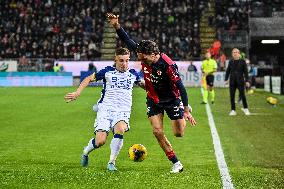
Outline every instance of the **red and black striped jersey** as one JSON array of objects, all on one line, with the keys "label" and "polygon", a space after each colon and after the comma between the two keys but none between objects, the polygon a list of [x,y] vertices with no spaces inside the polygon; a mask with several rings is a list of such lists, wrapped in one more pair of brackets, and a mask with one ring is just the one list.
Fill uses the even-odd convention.
[{"label": "red and black striped jersey", "polygon": [[176,64],[165,54],[161,53],[159,60],[157,62],[150,65],[144,64],[146,63],[141,63],[142,65],[142,70],[144,74],[145,85],[147,93],[147,97],[151,99],[156,103],[165,103],[173,100],[177,98],[179,98],[180,94],[178,89],[176,85],[176,82],[181,79],[180,78]]}]

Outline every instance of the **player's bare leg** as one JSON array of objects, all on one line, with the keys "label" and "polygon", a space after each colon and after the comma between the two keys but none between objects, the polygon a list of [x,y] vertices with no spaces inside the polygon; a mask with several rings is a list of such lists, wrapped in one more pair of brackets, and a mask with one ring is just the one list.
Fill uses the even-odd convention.
[{"label": "player's bare leg", "polygon": [[157,114],[159,115],[156,115],[149,117],[149,120],[152,126],[153,133],[157,140],[160,146],[163,150],[166,153],[172,150],[172,146],[171,145],[167,139],[164,133],[163,126],[163,115],[161,114]]},{"label": "player's bare leg", "polygon": [[97,147],[98,148],[104,145],[106,141],[107,137],[107,132],[96,132],[96,136],[95,141],[96,139],[95,143]]},{"label": "player's bare leg", "polygon": [[163,114],[159,114],[157,115],[156,115],[149,117],[149,119],[151,123],[153,131],[153,133],[155,136],[160,146],[163,150],[168,158],[173,164],[173,166],[171,172],[172,173],[176,173],[181,172],[183,171],[183,167],[181,163],[179,161],[175,153],[172,148],[172,147],[170,143],[166,137],[164,133],[163,126]]},{"label": "player's bare leg", "polygon": [[112,140],[110,144],[110,146],[111,152],[109,161],[107,167],[108,170],[112,171],[116,171],[117,169],[115,166],[115,162],[118,155],[123,146],[123,135],[124,133],[127,129],[127,124],[123,121],[119,121],[114,127],[114,135]]},{"label": "player's bare leg", "polygon": [[172,128],[173,132],[176,137],[183,137],[184,135],[186,124],[186,123],[185,119],[177,119],[179,120],[174,120],[170,121],[172,122]]},{"label": "player's bare leg", "polygon": [[98,148],[103,145],[105,144],[107,136],[107,133],[105,132],[96,132],[96,138],[91,138],[87,146],[84,148],[83,153],[81,160],[81,164],[83,167],[87,167],[88,165],[88,157],[89,153],[93,151],[94,149]]}]

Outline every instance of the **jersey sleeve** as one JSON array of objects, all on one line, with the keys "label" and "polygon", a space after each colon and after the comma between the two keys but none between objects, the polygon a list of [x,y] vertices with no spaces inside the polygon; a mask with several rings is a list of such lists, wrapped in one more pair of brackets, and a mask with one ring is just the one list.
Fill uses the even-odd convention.
[{"label": "jersey sleeve", "polygon": [[167,70],[167,73],[170,79],[170,82],[171,80],[174,84],[175,83],[180,80],[181,80],[180,76],[178,72],[178,68],[176,64],[172,64],[171,66],[170,64]]},{"label": "jersey sleeve", "polygon": [[136,51],[137,45],[137,43],[129,37],[129,36],[121,26],[118,30],[116,30],[117,33],[120,39],[127,45],[128,49],[132,51]]},{"label": "jersey sleeve", "polygon": [[180,92],[182,102],[184,106],[188,106],[188,98],[186,90],[181,80],[179,80],[176,84]]},{"label": "jersey sleeve", "polygon": [[109,71],[114,70],[114,68],[110,66],[109,66],[105,68],[96,73],[94,71],[93,76],[93,81],[97,81],[101,80],[105,78],[105,74]]},{"label": "jersey sleeve", "polygon": [[128,71],[136,77],[136,79],[134,83],[137,85],[141,82],[141,78],[137,72],[133,69],[131,69]]}]

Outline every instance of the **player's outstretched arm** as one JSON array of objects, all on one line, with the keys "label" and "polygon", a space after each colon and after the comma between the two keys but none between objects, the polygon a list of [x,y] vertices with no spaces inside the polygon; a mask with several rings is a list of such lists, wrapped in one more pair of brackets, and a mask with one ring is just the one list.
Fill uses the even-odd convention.
[{"label": "player's outstretched arm", "polygon": [[68,103],[77,99],[80,95],[83,90],[87,87],[90,82],[94,80],[94,75],[89,75],[91,76],[86,77],[81,83],[77,90],[75,92],[67,93],[64,98],[67,103]]},{"label": "player's outstretched arm", "polygon": [[107,13],[106,15],[108,19],[108,20],[113,27],[117,30],[120,28],[120,25],[118,20],[119,16],[120,15],[115,15],[112,13]]},{"label": "player's outstretched arm", "polygon": [[111,25],[115,28],[118,35],[121,40],[126,44],[128,49],[132,51],[136,51],[137,47],[137,43],[132,39],[129,36],[120,25],[118,20],[119,16],[120,15],[115,15],[112,13],[107,13],[106,15]]},{"label": "player's outstretched arm", "polygon": [[177,86],[180,92],[182,102],[184,106],[184,118],[185,120],[190,122],[191,126],[195,126],[196,125],[196,121],[195,120],[191,114],[192,110],[191,106],[188,103],[188,99],[186,90],[181,80],[178,80],[176,83]]}]

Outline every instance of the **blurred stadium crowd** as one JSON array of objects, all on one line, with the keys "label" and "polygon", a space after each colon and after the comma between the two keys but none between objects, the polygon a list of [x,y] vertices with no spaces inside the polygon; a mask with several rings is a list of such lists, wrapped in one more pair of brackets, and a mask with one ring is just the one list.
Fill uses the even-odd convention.
[{"label": "blurred stadium crowd", "polygon": [[0,15],[1,19],[0,30],[0,53],[1,58],[18,58],[24,55],[28,58],[36,58],[40,57],[60,59],[65,58],[73,58],[74,53],[80,53],[82,58],[87,59],[92,59],[100,57],[100,49],[102,41],[103,28],[104,20],[105,20],[106,4],[101,1],[82,0],[78,1],[74,0],[60,0],[56,1],[46,0],[23,0],[19,1],[15,0],[7,0],[1,3]]},{"label": "blurred stadium crowd", "polygon": [[[0,59],[19,58],[19,68],[24,67],[29,64],[27,59],[32,58],[69,59],[74,59],[78,54],[80,60],[101,60],[101,48],[103,44],[103,36],[105,20],[105,12],[111,11],[120,14],[121,23],[124,23],[123,27],[128,31],[131,36],[138,41],[142,39],[154,39],[159,43],[160,49],[171,57],[176,60],[186,60],[199,59],[204,52],[201,52],[200,41],[199,22],[202,14],[206,7],[211,6],[212,1],[206,0],[185,0],[181,1],[169,0],[165,1],[161,0],[108,0],[104,1],[96,0],[59,0],[55,1],[49,0],[2,0],[0,10]],[[217,37],[219,31],[226,30],[232,31],[239,30],[248,30],[248,15],[253,14],[256,16],[270,15],[272,11],[284,11],[284,5],[283,0],[234,0],[230,1],[220,0],[215,0],[216,15],[208,19],[209,25],[215,27],[217,32]],[[122,43],[118,41],[118,47]]]},{"label": "blurred stadium crowd", "polygon": [[[170,0],[166,1],[156,0],[148,0],[146,4],[145,2],[140,0],[137,4],[135,0],[126,0],[125,3],[121,5],[121,23],[125,23],[124,27],[137,42],[143,39],[155,39],[159,44],[160,49],[171,57],[176,60],[183,59],[183,60],[193,58],[191,57],[199,58],[201,51],[199,39],[199,22],[202,12],[206,6],[207,0],[199,1],[194,1],[190,0],[180,1]],[[120,42],[117,46],[121,46]]]}]

